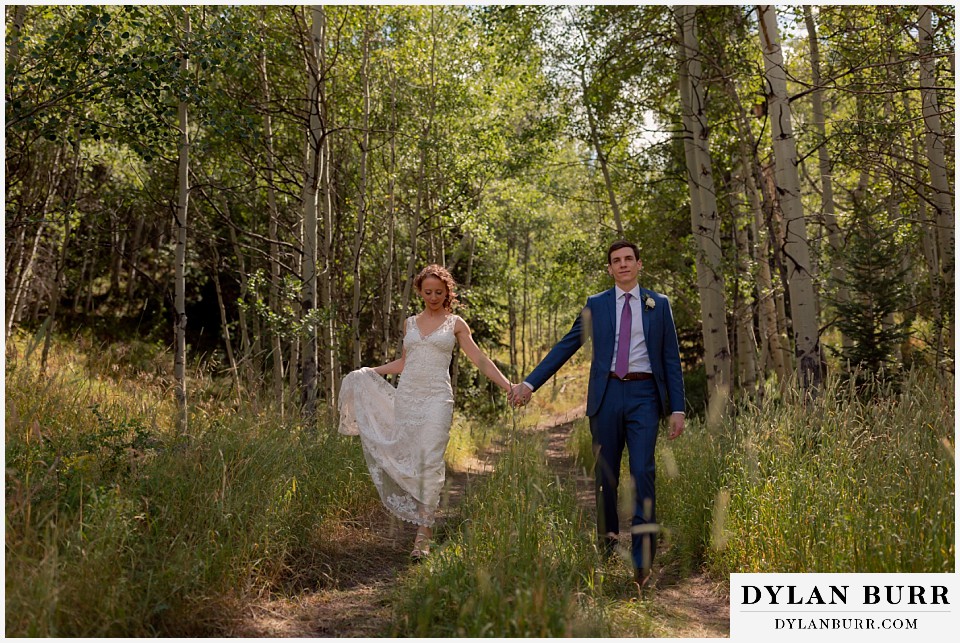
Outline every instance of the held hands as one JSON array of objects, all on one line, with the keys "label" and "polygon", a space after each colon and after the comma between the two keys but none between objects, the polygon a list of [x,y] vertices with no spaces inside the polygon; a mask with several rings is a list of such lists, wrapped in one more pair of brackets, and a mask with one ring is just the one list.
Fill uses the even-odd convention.
[{"label": "held hands", "polygon": [[508,399],[513,407],[525,406],[529,402],[532,396],[532,392],[529,387],[522,383],[517,383],[508,393]]}]

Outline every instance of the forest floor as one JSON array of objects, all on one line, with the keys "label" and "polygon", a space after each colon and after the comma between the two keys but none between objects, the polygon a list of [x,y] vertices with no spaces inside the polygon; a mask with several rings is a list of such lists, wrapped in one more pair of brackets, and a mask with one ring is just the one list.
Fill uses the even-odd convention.
[{"label": "forest floor", "polygon": [[[324,565],[324,571],[303,583],[303,589],[294,596],[266,597],[243,608],[242,617],[233,623],[225,635],[248,637],[368,637],[391,636],[391,598],[396,588],[396,578],[412,564],[409,553],[416,531],[415,526],[389,519],[381,507],[367,515],[345,524],[331,539],[325,561],[336,561],[335,568],[328,563]],[[655,585],[645,609],[655,623],[656,636],[667,638],[729,638],[729,597],[725,587],[701,573],[683,576],[668,568],[655,568]],[[575,481],[578,501],[587,512],[594,513],[593,480],[576,463],[565,447],[574,421],[583,416],[583,406],[577,409],[542,420],[531,430],[544,432],[548,458],[555,471],[565,479]],[[494,443],[481,456],[457,470],[448,470],[446,486],[438,519],[441,534],[443,520],[451,516],[468,487],[493,470],[502,445]],[[629,525],[623,525],[620,533],[629,534]],[[637,636],[629,632],[618,632],[616,636]]]}]

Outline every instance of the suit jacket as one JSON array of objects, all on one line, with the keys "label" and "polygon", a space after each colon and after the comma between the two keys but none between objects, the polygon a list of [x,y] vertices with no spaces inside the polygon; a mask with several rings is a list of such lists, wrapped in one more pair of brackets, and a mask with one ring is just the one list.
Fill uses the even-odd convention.
[{"label": "suit jacket", "polygon": [[[591,335],[593,339],[593,354],[590,371],[586,412],[589,417],[595,415],[600,408],[609,379],[615,342],[616,316],[615,288],[588,297],[585,306],[566,335],[556,344],[525,381],[537,390],[569,360]],[[659,397],[659,409],[662,417],[685,409],[684,389],[677,336],[669,301],[665,296],[640,287],[643,332]],[[649,296],[656,305],[651,310],[646,304]]]}]

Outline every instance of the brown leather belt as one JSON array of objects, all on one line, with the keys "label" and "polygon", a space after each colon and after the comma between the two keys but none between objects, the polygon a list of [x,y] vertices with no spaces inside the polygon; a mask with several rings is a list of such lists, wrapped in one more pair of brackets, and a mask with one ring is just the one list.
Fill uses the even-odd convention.
[{"label": "brown leather belt", "polygon": [[628,373],[621,378],[615,373],[611,371],[609,377],[613,379],[618,379],[623,381],[646,380],[653,379],[653,374],[645,372],[638,372]]}]

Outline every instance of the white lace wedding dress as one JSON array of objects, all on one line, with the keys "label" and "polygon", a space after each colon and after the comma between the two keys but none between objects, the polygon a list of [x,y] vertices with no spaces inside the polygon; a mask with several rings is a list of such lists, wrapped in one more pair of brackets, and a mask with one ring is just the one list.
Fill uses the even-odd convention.
[{"label": "white lace wedding dress", "polygon": [[449,368],[456,340],[453,330],[458,316],[449,315],[434,332],[422,337],[414,317],[407,318],[404,338],[405,358],[404,368],[396,390],[371,368],[362,368],[348,374],[342,381],[339,401],[340,421],[339,432],[346,435],[360,435],[363,450],[371,477],[385,506],[399,518],[420,525],[432,526],[445,477],[444,456],[452,420],[453,400]]}]

